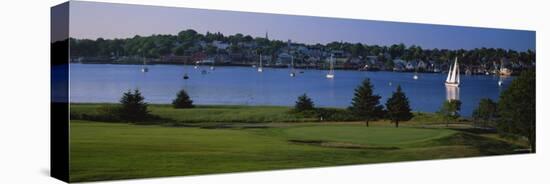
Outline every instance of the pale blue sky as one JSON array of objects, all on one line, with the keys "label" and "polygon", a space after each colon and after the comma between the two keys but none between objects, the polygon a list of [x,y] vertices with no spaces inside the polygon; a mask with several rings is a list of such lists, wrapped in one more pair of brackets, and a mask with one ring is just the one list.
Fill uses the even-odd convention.
[{"label": "pale blue sky", "polygon": [[409,45],[415,44],[427,48],[468,49],[484,47],[511,49],[522,51],[529,49],[535,50],[535,31],[529,31],[479,28],[405,23],[315,17],[252,13],[212,10],[135,5],[71,1],[71,19],[70,31],[71,37],[95,39],[99,37],[108,38],[127,38],[135,35],[148,36],[154,34],[177,34],[180,30],[193,29],[203,34],[207,31],[214,32],[221,32],[225,35],[241,33],[255,37],[264,35],[268,30],[270,39],[291,40],[298,42],[311,44],[320,43],[324,44],[332,41],[359,42],[366,44],[388,45],[402,43]]}]

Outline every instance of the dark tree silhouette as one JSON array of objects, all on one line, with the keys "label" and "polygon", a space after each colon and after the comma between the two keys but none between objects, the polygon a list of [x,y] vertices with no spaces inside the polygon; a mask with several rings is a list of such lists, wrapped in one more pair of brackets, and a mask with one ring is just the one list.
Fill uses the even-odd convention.
[{"label": "dark tree silhouette", "polygon": [[302,112],[312,110],[314,110],[314,104],[310,98],[305,94],[304,94],[300,96],[299,96],[295,104],[294,111],[297,112]]},{"label": "dark tree silhouette", "polygon": [[535,71],[528,71],[522,73],[518,78],[514,79],[508,88],[502,92],[498,104],[499,124],[499,128],[502,132],[520,135],[527,138],[531,147],[531,152],[536,152],[536,127],[535,123],[536,119],[536,78]]},{"label": "dark tree silhouette", "polygon": [[147,103],[144,102],[144,97],[143,97],[138,89],[135,89],[133,92],[129,90],[125,93],[123,95],[121,99],[120,100],[121,105],[120,112],[120,116],[122,120],[128,121],[133,123],[142,121],[146,121],[146,120],[149,115],[149,111],[147,109]]},{"label": "dark tree silhouette", "polygon": [[393,94],[387,101],[386,103],[387,115],[390,120],[395,123],[395,125],[396,129],[399,125],[399,121],[406,121],[410,120],[413,116],[409,103],[409,101],[405,94],[402,91],[401,87],[399,86],[398,85],[397,90]]},{"label": "dark tree silhouette", "polygon": [[173,100],[172,104],[174,108],[192,108],[194,107],[193,102],[190,98],[186,91],[183,89],[179,91],[176,97],[177,98]]},{"label": "dark tree silhouette", "polygon": [[367,127],[369,126],[369,121],[377,120],[382,117],[383,113],[383,107],[381,106],[379,101],[381,97],[373,94],[373,86],[368,78],[363,81],[361,85],[355,89],[354,97],[351,105],[348,109],[352,112],[353,115],[359,118],[364,119]]}]

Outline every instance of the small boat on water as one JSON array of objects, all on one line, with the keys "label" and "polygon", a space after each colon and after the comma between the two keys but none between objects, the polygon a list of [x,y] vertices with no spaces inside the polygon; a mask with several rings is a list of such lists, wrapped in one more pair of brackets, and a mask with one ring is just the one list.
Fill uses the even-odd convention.
[{"label": "small boat on water", "polygon": [[143,58],[143,64],[141,69],[142,70],[140,71],[144,73],[149,71],[148,67],[146,65],[146,60],[147,59]]},{"label": "small boat on water", "polygon": [[458,60],[456,57],[455,60],[454,65],[449,66],[449,70],[447,78],[445,82],[446,87],[447,86],[454,87],[458,87],[460,84],[460,71],[459,67]]},{"label": "small boat on water", "polygon": [[413,77],[414,80],[417,80],[418,78],[418,76],[416,72]]},{"label": "small boat on water", "polygon": [[183,65],[184,74],[182,78],[185,80],[189,79],[189,76],[187,72],[186,71],[186,67],[185,63],[186,65],[185,61]]},{"label": "small boat on water", "polygon": [[499,85],[497,86],[502,86],[503,82],[502,80],[499,80],[497,84]]},{"label": "small boat on water", "polygon": [[331,55],[330,59],[329,63],[330,61],[330,68],[328,73],[326,74],[326,78],[329,79],[333,79],[335,77],[333,65],[333,55]]},{"label": "small boat on water", "polygon": [[259,66],[257,69],[258,72],[263,72],[262,60],[262,56],[260,53]]},{"label": "small boat on water", "polygon": [[198,61],[196,61],[194,67],[194,69],[198,69],[199,67],[200,62]]}]

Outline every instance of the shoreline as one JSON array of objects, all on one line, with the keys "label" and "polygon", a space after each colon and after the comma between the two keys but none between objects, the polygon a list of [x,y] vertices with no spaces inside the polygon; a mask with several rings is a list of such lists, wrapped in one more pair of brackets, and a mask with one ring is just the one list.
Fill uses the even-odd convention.
[{"label": "shoreline", "polygon": [[[424,73],[441,74],[445,74],[448,72],[442,71],[443,72],[422,71],[407,70],[399,71],[390,70],[370,69],[361,69],[349,67],[334,67],[334,70],[347,71],[354,71],[385,72],[408,73]],[[118,63],[114,62],[71,62],[68,64],[81,64],[85,65],[92,64],[99,64],[120,65],[143,65],[143,63],[137,62]],[[254,65],[247,64],[231,63],[220,63],[213,66],[217,67],[249,67],[253,68]],[[193,66],[197,65],[183,63],[179,62],[158,62],[156,63],[149,63],[146,65],[176,65]],[[329,68],[323,67],[294,66],[295,69],[310,70],[329,70]],[[483,73],[472,73],[469,75],[484,76],[500,76],[507,77],[504,75],[499,75],[491,74],[487,75]],[[264,68],[290,68],[285,65],[280,65],[276,66],[272,65],[265,65]],[[213,65],[210,64],[203,64],[197,66],[201,66],[208,67]],[[508,76],[514,76],[519,75],[514,73]],[[460,73],[466,75],[465,71]]]}]

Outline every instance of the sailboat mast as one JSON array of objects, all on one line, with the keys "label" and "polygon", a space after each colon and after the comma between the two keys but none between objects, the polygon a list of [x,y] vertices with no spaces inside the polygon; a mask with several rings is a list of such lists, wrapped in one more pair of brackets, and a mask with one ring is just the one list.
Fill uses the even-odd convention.
[{"label": "sailboat mast", "polygon": [[456,66],[455,66],[457,69],[456,77],[457,77],[456,83],[459,84],[460,82],[460,69],[458,64],[456,60]]},{"label": "sailboat mast", "polygon": [[292,55],[291,56],[291,69],[292,71],[290,72],[294,72],[295,68],[294,70],[294,59]]},{"label": "sailboat mast", "polygon": [[262,55],[260,53],[260,59],[259,66],[261,69],[262,65]]},{"label": "sailboat mast", "polygon": [[457,63],[456,59],[455,61],[452,72],[451,77],[451,81],[449,81],[455,83],[456,81],[457,64]]},{"label": "sailboat mast", "polygon": [[329,73],[331,73],[332,75],[333,71],[333,55],[331,55],[330,60],[330,69]]}]

